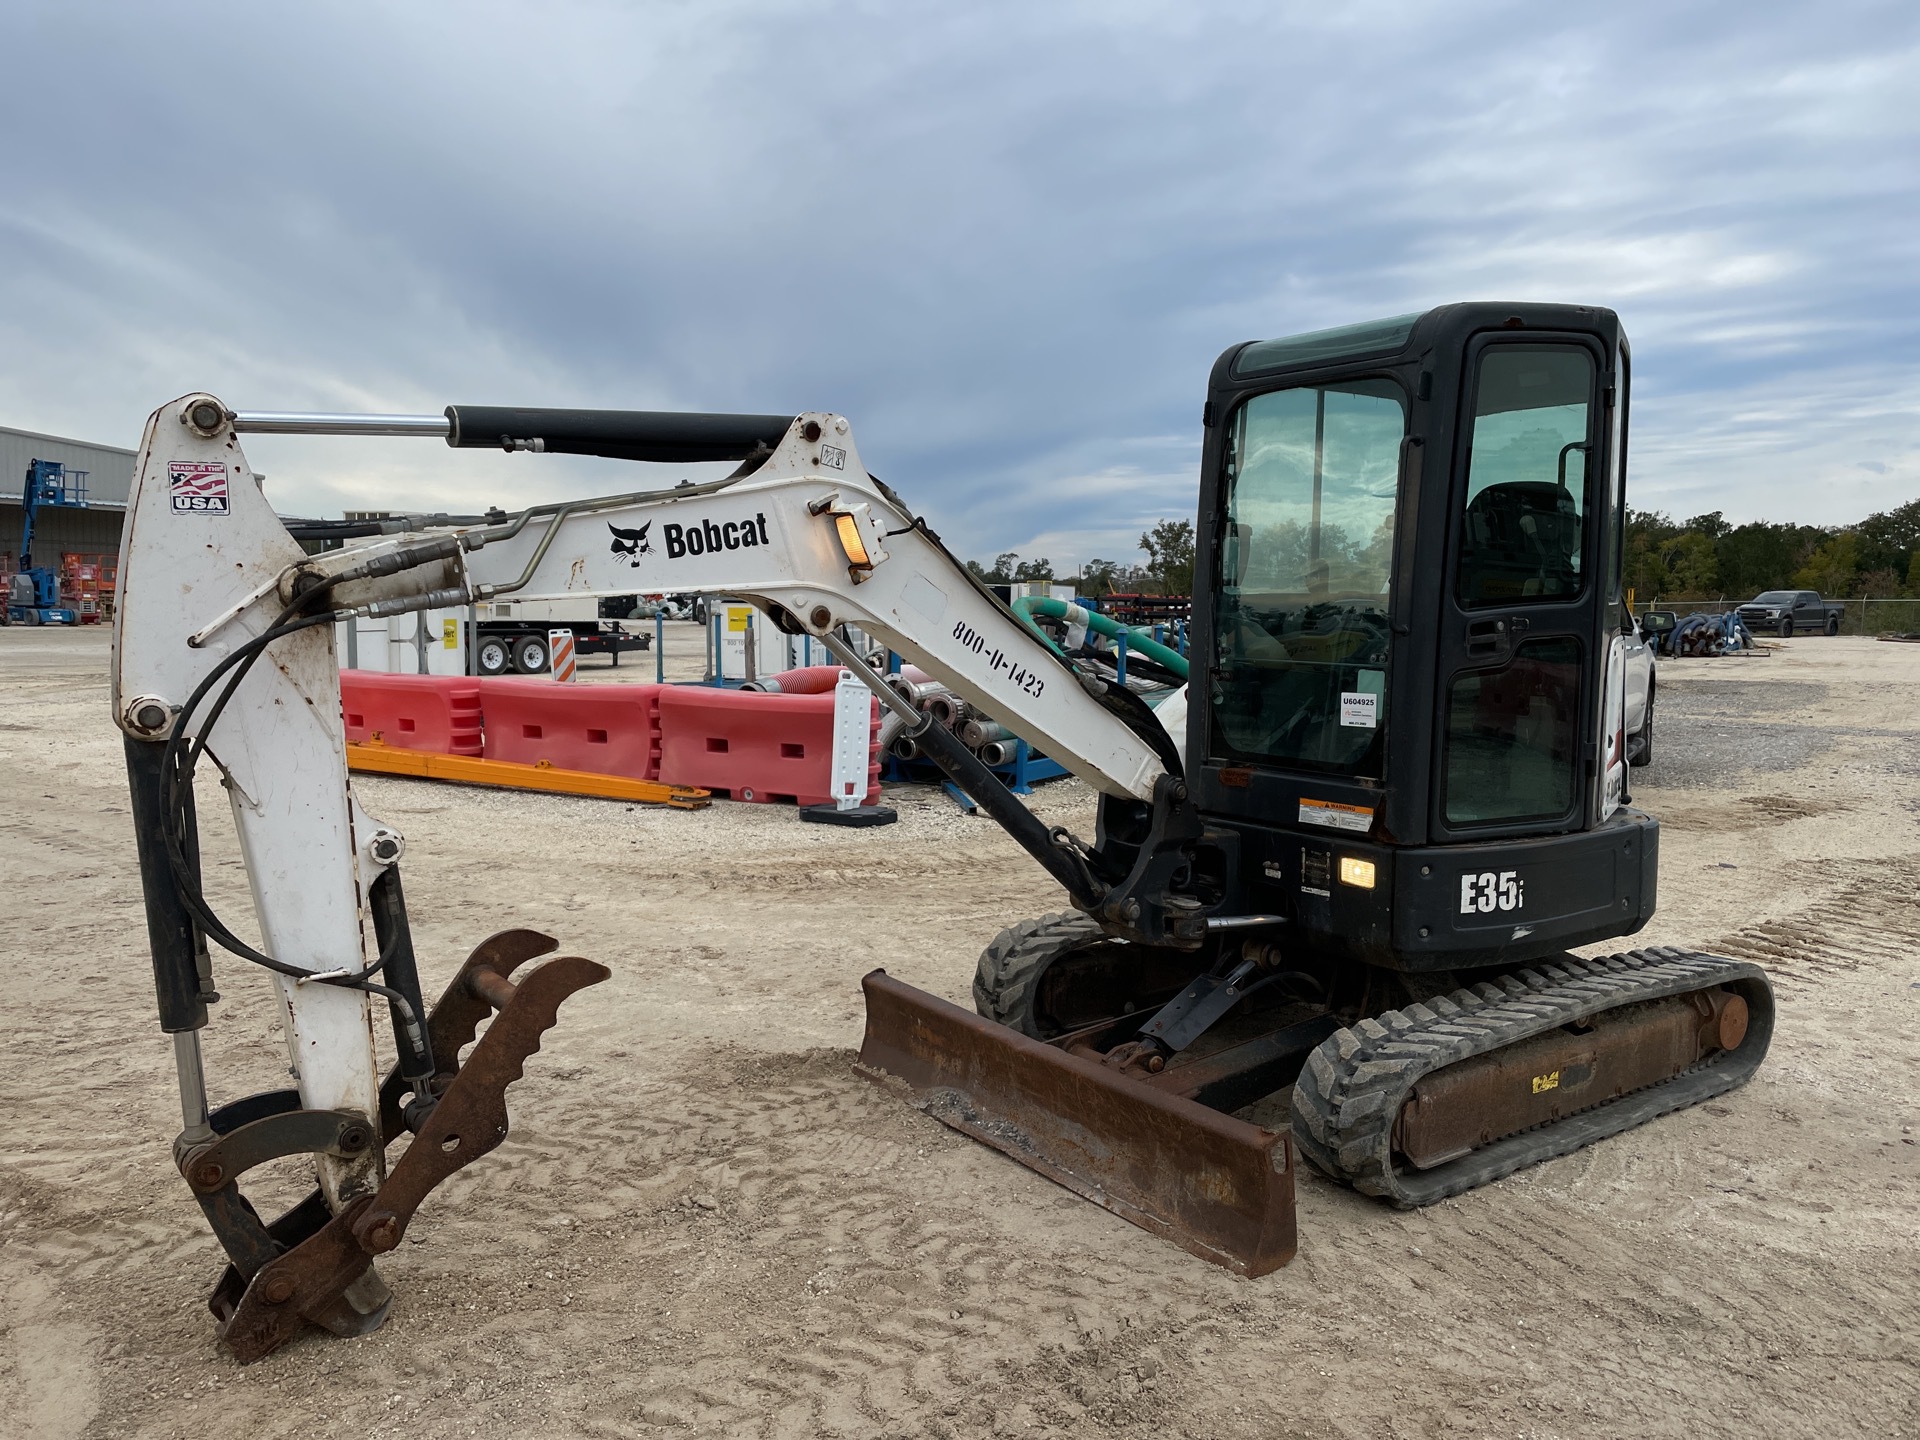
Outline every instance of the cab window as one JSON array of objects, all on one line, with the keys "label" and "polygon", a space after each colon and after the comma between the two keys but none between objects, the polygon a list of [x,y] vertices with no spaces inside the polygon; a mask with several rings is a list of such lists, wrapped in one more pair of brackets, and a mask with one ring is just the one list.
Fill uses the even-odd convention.
[{"label": "cab window", "polygon": [[1390,642],[1389,609],[1401,446],[1407,430],[1406,395],[1392,379],[1369,378],[1281,390],[1249,398],[1229,420],[1221,573],[1215,594],[1216,672],[1212,701],[1218,737],[1231,754],[1348,775],[1381,776]]},{"label": "cab window", "polygon": [[1589,472],[1594,361],[1581,346],[1515,345],[1492,347],[1483,353],[1476,385],[1458,584],[1459,601],[1469,608],[1575,598],[1584,588],[1583,561],[1592,509]]}]

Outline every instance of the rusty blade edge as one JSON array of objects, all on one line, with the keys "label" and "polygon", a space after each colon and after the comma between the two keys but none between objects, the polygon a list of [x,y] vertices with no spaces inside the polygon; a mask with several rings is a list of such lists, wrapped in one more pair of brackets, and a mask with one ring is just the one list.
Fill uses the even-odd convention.
[{"label": "rusty blade edge", "polygon": [[[1145,1230],[1177,1244],[1197,1257],[1252,1278],[1278,1269],[1296,1253],[1291,1138],[1129,1080],[1106,1067],[1011,1031],[875,971],[862,981],[867,1000],[867,1029],[857,1068],[872,1079],[885,1075],[906,1082],[928,1114]],[[1064,1102],[1049,1109],[1049,1095]]]},{"label": "rusty blade edge", "polygon": [[[1175,1244],[1200,1259],[1249,1278],[1258,1278],[1286,1265],[1298,1248],[1289,1244],[1282,1253],[1253,1256],[1210,1244],[1195,1232],[1152,1211],[1140,1207],[1065,1168],[1047,1160],[1039,1144],[1003,1115],[982,1119],[956,1107],[975,1108],[972,1101],[956,1089],[920,1091],[920,1107],[933,1118],[995,1150],[1139,1228]],[[868,1078],[881,1082],[905,1079],[880,1068],[860,1062],[855,1068]]]}]

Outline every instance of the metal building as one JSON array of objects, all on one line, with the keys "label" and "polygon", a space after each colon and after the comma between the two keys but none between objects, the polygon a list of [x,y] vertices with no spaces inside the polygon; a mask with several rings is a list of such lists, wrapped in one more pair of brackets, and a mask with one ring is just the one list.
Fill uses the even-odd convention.
[{"label": "metal building", "polygon": [[135,451],[0,426],[0,553],[17,563],[23,524],[22,496],[29,467],[34,459],[59,462],[70,472],[86,472],[87,507],[43,507],[36,516],[35,562],[56,568],[65,553],[117,554],[132,481]]}]

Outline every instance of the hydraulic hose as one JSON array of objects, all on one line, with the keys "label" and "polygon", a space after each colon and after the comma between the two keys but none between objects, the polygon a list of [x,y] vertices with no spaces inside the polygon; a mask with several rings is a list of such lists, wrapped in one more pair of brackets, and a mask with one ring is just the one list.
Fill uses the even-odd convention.
[{"label": "hydraulic hose", "polygon": [[1117,638],[1124,633],[1129,649],[1163,666],[1183,679],[1189,678],[1189,664],[1187,658],[1154,639],[1143,629],[1125,626],[1105,615],[1059,599],[1029,596],[1013,600],[1011,608],[1027,627],[1052,647],[1052,642],[1034,622],[1035,614],[1060,620],[1070,625],[1082,625],[1096,633],[1109,638]]}]

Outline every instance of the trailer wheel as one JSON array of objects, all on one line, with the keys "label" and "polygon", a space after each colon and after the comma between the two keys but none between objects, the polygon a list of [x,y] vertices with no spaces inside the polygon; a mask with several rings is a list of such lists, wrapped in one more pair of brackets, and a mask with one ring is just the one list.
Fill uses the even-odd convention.
[{"label": "trailer wheel", "polygon": [[486,676],[495,676],[503,674],[511,667],[512,659],[509,644],[504,638],[493,635],[481,636],[476,653],[476,666],[479,673]]},{"label": "trailer wheel", "polygon": [[550,659],[546,641],[538,635],[524,634],[514,638],[512,645],[512,662],[515,670],[523,674],[541,674],[548,669]]}]

